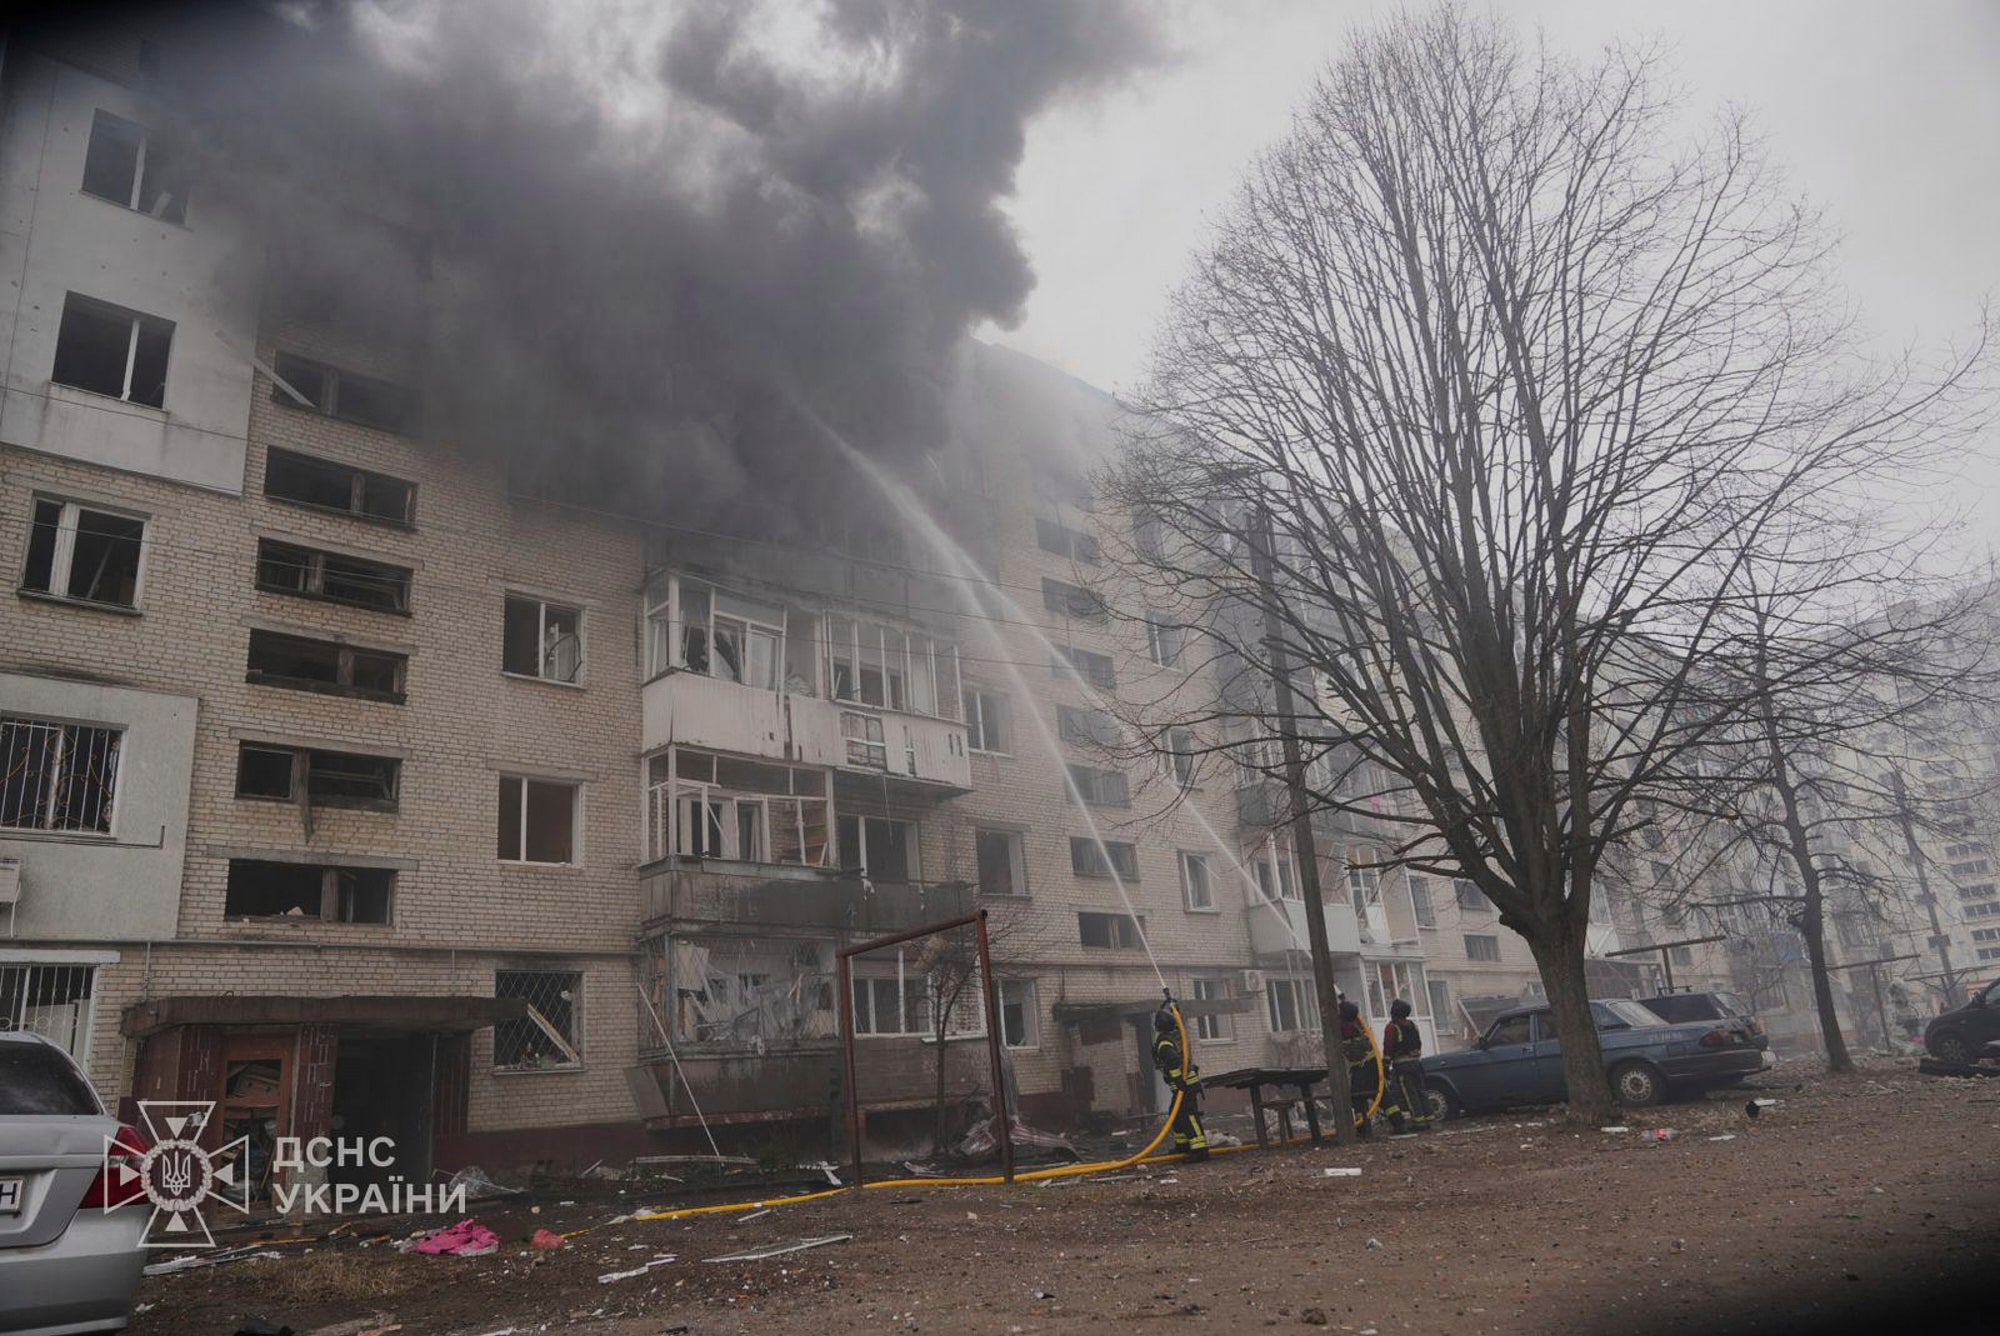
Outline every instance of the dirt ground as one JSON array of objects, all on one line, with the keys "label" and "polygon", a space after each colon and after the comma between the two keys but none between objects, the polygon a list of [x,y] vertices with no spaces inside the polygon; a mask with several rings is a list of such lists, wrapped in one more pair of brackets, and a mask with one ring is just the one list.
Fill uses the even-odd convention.
[{"label": "dirt ground", "polygon": [[[132,1333],[233,1332],[259,1324],[335,1336],[400,1322],[402,1333],[525,1333],[581,1327],[612,1336],[773,1332],[1039,1332],[1300,1329],[1381,1333],[1926,1331],[1994,1331],[2000,1296],[1982,1319],[1959,1312],[1968,1285],[2000,1286],[2000,1082],[1919,1077],[1911,1064],[1885,1062],[1838,1081],[1781,1068],[1752,1088],[1632,1114],[1627,1134],[1575,1128],[1541,1112],[1461,1121],[1415,1138],[1223,1155],[1202,1166],[1155,1166],[1118,1181],[843,1194],[742,1221],[734,1212],[679,1222],[600,1224],[558,1251],[534,1253],[519,1241],[537,1226],[576,1230],[634,1207],[679,1205],[666,1194],[533,1206],[520,1198],[478,1213],[508,1239],[498,1254],[472,1260],[405,1255],[347,1236],[281,1255],[146,1280]],[[701,1259],[839,1233],[853,1239],[760,1262],[712,1264]],[[667,1254],[675,1258],[631,1279],[599,1280]],[[1742,1109],[1752,1095],[1780,1101],[1753,1121]],[[1359,1177],[1327,1177],[1327,1167],[1359,1167]],[[1677,1134],[1662,1144],[1642,1134],[1664,1126]]]}]

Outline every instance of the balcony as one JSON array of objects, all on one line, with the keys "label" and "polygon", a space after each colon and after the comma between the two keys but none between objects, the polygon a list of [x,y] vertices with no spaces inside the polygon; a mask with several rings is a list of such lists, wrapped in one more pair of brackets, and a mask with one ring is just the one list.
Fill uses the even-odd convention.
[{"label": "balcony", "polygon": [[815,933],[841,932],[863,940],[970,913],[973,890],[966,882],[868,882],[856,875],[823,869],[727,864],[728,871],[697,863],[662,862],[641,874],[642,925],[650,932],[667,925],[700,924],[745,929]]},{"label": "balcony", "polygon": [[682,670],[656,677],[642,688],[642,746],[648,753],[672,744],[836,769],[853,774],[877,776],[933,797],[971,789],[971,768],[964,725],[954,721],[829,700],[811,695],[752,687]]},{"label": "balcony", "polygon": [[[1281,956],[1292,951],[1304,952],[1309,949],[1306,907],[1300,900],[1257,900],[1247,910],[1253,954],[1260,958]],[[1358,955],[1362,946],[1355,918],[1350,907],[1340,902],[1328,901],[1325,906],[1325,919],[1330,952],[1335,955]]]}]

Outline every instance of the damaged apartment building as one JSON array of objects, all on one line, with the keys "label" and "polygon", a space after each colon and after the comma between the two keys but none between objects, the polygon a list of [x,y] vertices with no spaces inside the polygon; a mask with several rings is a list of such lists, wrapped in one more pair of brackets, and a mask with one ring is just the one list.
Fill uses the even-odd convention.
[{"label": "damaged apartment building", "polygon": [[[0,561],[16,584],[0,618],[0,1023],[48,1034],[81,1058],[107,1098],[216,1101],[216,1137],[252,1136],[267,1180],[277,1136],[391,1135],[400,1172],[628,1156],[706,1123],[825,1122],[845,1092],[834,954],[845,945],[986,907],[993,914],[999,1016],[966,1010],[946,1038],[949,1094],[988,1097],[979,1036],[999,1025],[1023,1117],[1050,1127],[1146,1115],[1164,1106],[1147,1054],[1161,979],[1186,1006],[1207,1071],[1319,1060],[1302,896],[1271,787],[1192,735],[1121,763],[1111,696],[1202,669],[1168,619],[1108,609],[1092,591],[1102,535],[1130,524],[1094,505],[1086,466],[1112,439],[1112,400],[1022,356],[974,345],[953,394],[958,436],[918,486],[967,553],[957,568],[908,533],[835,552],[779,532],[744,541],[516,495],[490,458],[427,434],[406,343],[325,321],[244,273],[247,237],[155,137],[154,43],[109,32],[77,45],[10,39],[0,69],[0,266],[16,310],[0,352]],[[1432,1049],[1466,1043],[1484,1005],[1533,994],[1534,965],[1476,890],[1398,871],[1367,816],[1340,816],[1321,831],[1328,926],[1343,987],[1379,1026],[1396,996],[1410,1000]],[[916,950],[862,960],[853,987],[859,1100],[881,1128],[934,1102],[930,984]],[[1682,983],[1723,982],[1727,963],[1688,958]],[[421,246],[410,245],[405,291],[425,291]]]}]

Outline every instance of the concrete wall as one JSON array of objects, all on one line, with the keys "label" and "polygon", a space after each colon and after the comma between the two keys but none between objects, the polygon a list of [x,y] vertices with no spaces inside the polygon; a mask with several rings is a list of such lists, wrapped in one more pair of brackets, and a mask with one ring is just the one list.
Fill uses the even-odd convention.
[{"label": "concrete wall", "polygon": [[[80,188],[94,113],[98,108],[143,125],[160,118],[157,109],[132,88],[16,46],[9,52],[6,88],[0,102],[0,441],[96,464],[233,493],[242,489],[255,317],[257,258],[238,226],[194,192],[182,224],[163,221],[83,193]],[[66,294],[74,292],[175,322],[163,409],[53,384],[50,378]]]},{"label": "concrete wall", "polygon": [[14,937],[26,939],[145,939],[173,935],[188,832],[189,784],[199,705],[193,696],[0,671],[0,709],[9,715],[122,729],[110,833],[0,831],[0,854],[21,860],[21,894],[12,925]]}]

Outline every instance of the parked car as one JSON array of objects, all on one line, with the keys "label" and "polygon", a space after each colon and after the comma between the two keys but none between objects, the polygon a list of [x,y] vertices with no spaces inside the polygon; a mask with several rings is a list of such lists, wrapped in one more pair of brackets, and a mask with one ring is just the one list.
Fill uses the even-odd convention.
[{"label": "parked car", "polygon": [[[1619,999],[1591,1001],[1607,1071],[1619,1102],[1632,1107],[1656,1104],[1672,1093],[1693,1093],[1741,1079],[1764,1068],[1768,1056],[1740,1019],[1669,1024],[1635,1002]],[[1517,1008],[1498,1015],[1473,1049],[1424,1058],[1425,1081],[1431,1112],[1441,1118],[1523,1104],[1549,1104],[1567,1098],[1561,1051],[1549,1007]]]},{"label": "parked car", "polygon": [[1989,1046],[2000,1041],[2000,979],[1996,979],[1971,997],[1964,1005],[1941,1014],[1930,1021],[1924,1033],[1924,1047],[1931,1055],[1948,1062],[1969,1063],[1985,1055]]},{"label": "parked car", "polygon": [[31,1032],[0,1031],[0,1332],[46,1335],[116,1330],[127,1324],[144,1257],[143,1242],[149,1214],[130,1186],[113,1187],[106,1140],[134,1168],[149,1148],[139,1133],[109,1116],[85,1074],[61,1047]]},{"label": "parked car", "polygon": [[1769,1039],[1764,1028],[1740,996],[1730,991],[1709,992],[1676,992],[1635,999],[1642,1006],[1666,1022],[1679,1024],[1702,1021],[1717,1022],[1733,1019],[1743,1021],[1748,1027],[1759,1050],[1769,1049]]}]

